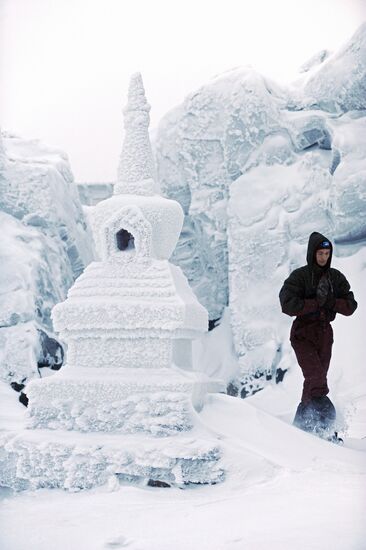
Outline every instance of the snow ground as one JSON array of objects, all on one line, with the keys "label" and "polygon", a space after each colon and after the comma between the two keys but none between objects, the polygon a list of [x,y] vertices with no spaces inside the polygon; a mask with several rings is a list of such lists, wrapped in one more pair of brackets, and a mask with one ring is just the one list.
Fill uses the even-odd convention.
[{"label": "snow ground", "polygon": [[[359,304],[357,312],[350,318],[338,316],[334,324],[335,342],[329,379],[332,399],[336,404],[345,439],[344,447],[334,445],[297,430],[290,424],[301,392],[302,378],[291,349],[284,349],[283,366],[292,365],[282,384],[269,384],[264,390],[245,400],[218,394],[208,396],[206,405],[196,419],[223,447],[223,465],[227,473],[226,481],[217,485],[183,489],[175,488],[165,489],[119,485],[117,480],[97,489],[75,493],[46,489],[15,494],[5,488],[0,491],[0,549],[5,550],[100,550],[111,548],[128,548],[132,550],[293,550],[364,550],[366,546],[366,527],[364,519],[366,503],[366,403],[363,334],[366,316],[366,294],[365,281],[366,251],[364,247],[350,257],[335,256],[333,265],[347,275]],[[218,332],[214,331],[205,336],[206,352],[198,356],[208,362],[201,369],[223,377],[227,368],[235,371],[227,326],[222,324]],[[2,402],[0,421],[0,429],[22,429],[27,412],[16,400],[16,393],[1,383],[0,394]]]},{"label": "snow ground", "polygon": [[95,490],[72,493],[47,489],[13,495],[3,488],[0,515],[1,536],[0,541],[2,550],[99,550],[111,548],[128,548],[136,550],[220,550],[224,549],[261,550],[305,549],[310,550],[363,550],[366,533],[363,512],[366,502],[365,480],[366,468],[364,453],[336,446],[304,433],[234,397],[218,395],[210,397],[201,420],[219,435],[225,451],[225,463],[228,473],[227,480],[223,484],[183,490],[175,488],[163,489],[144,487],[120,486],[116,483]]}]

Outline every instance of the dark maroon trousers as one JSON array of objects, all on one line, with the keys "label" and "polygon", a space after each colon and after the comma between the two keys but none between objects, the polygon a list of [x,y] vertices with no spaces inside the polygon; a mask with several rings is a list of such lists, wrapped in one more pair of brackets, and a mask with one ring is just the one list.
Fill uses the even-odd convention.
[{"label": "dark maroon trousers", "polygon": [[300,366],[304,376],[304,382],[301,402],[308,403],[312,397],[320,397],[328,394],[329,390],[327,382],[327,374],[330,362],[333,340],[333,331],[329,322],[321,321],[314,321],[310,323],[305,323],[296,318],[292,326],[290,340]]}]

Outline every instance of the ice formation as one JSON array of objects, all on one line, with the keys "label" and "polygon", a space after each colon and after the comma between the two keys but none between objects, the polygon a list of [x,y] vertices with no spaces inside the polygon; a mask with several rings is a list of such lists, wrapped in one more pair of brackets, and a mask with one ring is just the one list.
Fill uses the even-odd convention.
[{"label": "ice formation", "polygon": [[4,133],[0,143],[0,223],[1,227],[0,258],[1,267],[0,276],[1,291],[0,300],[0,379],[15,385],[23,384],[32,377],[39,376],[37,366],[54,366],[61,347],[51,357],[46,333],[52,337],[53,331],[50,315],[52,307],[66,296],[67,290],[92,257],[92,239],[86,225],[81,205],[66,156],[60,151],[46,147],[35,140],[27,140]]},{"label": "ice formation", "polygon": [[366,21],[359,28],[350,40],[337,52],[320,65],[319,69],[315,73],[311,75],[304,88],[306,103],[332,113],[343,113],[348,111],[365,109],[366,85],[366,63],[365,59],[366,45]]},{"label": "ice formation", "polygon": [[88,206],[92,206],[96,205],[100,201],[110,197],[113,193],[113,184],[111,183],[93,182],[95,183],[87,182],[82,183],[78,183],[77,185],[80,199],[82,204]]},{"label": "ice formation", "polygon": [[211,321],[220,318],[225,307],[229,305],[234,345],[241,372],[235,384],[243,396],[262,388],[267,380],[279,377],[290,365],[280,364],[288,337],[286,324],[282,324],[278,303],[278,290],[288,271],[303,264],[308,236],[313,230],[322,231],[336,242],[336,255],[347,255],[349,243],[361,243],[366,234],[365,221],[365,132],[366,25],[364,24],[340,51],[328,56],[322,55],[319,63],[311,62],[305,75],[290,88],[281,87],[249,68],[237,69],[217,77],[194,93],[162,120],[156,139],[157,169],[163,193],[181,203],[185,214],[183,230],[172,260],[183,269],[200,301],[208,310]]},{"label": "ice formation", "polygon": [[58,373],[44,380],[34,380],[27,385],[29,419],[28,430],[16,438],[6,435],[0,461],[6,462],[2,475],[2,484],[20,488],[50,486],[69,488],[83,488],[101,484],[114,475],[127,479],[145,477],[172,483],[214,483],[223,478],[218,445],[196,426],[195,412],[202,409],[206,392],[222,389],[221,385],[191,370],[191,342],[207,330],[208,313],[195,297],[180,269],[168,262],[179,236],[183,220],[183,213],[179,203],[151,193],[154,185],[146,103],[141,75],[132,78],[126,115],[126,137],[114,196],[95,206],[92,221],[99,261],[91,262],[69,291],[67,299],[53,308],[54,327],[68,346],[67,365]]}]

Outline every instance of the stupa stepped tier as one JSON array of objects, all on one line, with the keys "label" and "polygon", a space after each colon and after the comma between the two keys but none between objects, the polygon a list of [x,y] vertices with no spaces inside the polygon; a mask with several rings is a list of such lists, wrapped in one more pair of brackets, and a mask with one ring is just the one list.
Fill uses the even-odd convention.
[{"label": "stupa stepped tier", "polygon": [[206,392],[223,390],[222,385],[192,370],[192,340],[207,331],[208,319],[206,310],[199,304],[180,268],[168,263],[183,225],[183,211],[178,203],[160,196],[154,177],[154,169],[148,132],[150,108],[146,101],[141,75],[132,76],[125,116],[125,137],[114,195],[95,206],[92,218],[93,232],[98,258],[88,266],[69,291],[66,301],[55,306],[53,313],[54,327],[68,347],[66,365],[53,376],[30,382],[25,390],[29,399],[27,428],[15,436],[11,433],[4,434],[0,454],[1,484],[17,488],[58,487],[77,490],[103,484],[113,476],[126,481],[149,480],[170,484],[215,483],[223,479],[224,473],[220,463],[221,452],[217,442],[201,427],[197,413],[203,408]]}]

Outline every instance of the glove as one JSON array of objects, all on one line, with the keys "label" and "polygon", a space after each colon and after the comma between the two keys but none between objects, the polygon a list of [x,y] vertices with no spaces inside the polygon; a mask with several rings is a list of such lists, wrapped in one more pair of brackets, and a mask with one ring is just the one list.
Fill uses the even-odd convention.
[{"label": "glove", "polygon": [[336,299],[331,291],[331,289],[328,293],[326,300],[323,307],[328,310],[333,310],[334,307],[336,302]]},{"label": "glove", "polygon": [[328,298],[328,295],[330,291],[329,281],[326,275],[322,275],[318,284],[316,292],[316,297],[319,307],[324,307],[325,304]]}]

